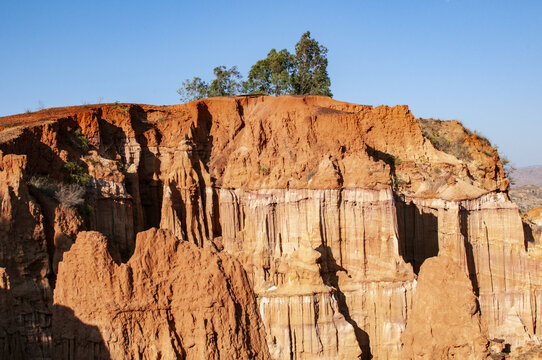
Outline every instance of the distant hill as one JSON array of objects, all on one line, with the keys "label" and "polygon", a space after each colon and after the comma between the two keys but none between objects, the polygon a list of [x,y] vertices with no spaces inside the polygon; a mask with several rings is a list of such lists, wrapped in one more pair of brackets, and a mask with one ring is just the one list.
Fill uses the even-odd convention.
[{"label": "distant hill", "polygon": [[531,166],[528,167],[517,169],[512,172],[511,176],[513,184],[512,187],[520,187],[526,185],[531,185],[542,186],[542,166]]},{"label": "distant hill", "polygon": [[542,166],[531,166],[528,167],[517,169],[512,172],[511,177],[512,182],[509,193],[511,200],[516,203],[521,211],[525,212],[532,208],[542,206]]},{"label": "distant hill", "polygon": [[512,201],[517,204],[519,209],[524,212],[536,207],[542,206],[542,187],[534,185],[524,185],[522,186],[516,186],[512,187],[509,191],[509,195]]}]

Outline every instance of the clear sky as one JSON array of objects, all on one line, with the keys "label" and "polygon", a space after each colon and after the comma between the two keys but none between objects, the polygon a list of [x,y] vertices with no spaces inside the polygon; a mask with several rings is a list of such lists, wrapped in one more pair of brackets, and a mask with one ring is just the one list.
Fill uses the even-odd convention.
[{"label": "clear sky", "polygon": [[381,105],[408,104],[415,116],[461,120],[467,127],[485,134],[518,167],[542,163],[542,0],[471,0],[275,1],[152,1],[0,0],[0,116],[49,107],[113,101],[156,104],[180,103],[176,91],[183,79],[199,76],[207,80],[212,79],[212,69],[217,65],[236,66],[246,75],[251,65],[265,56],[271,48],[292,50],[302,33],[309,29],[314,38],[328,48],[329,71],[334,99],[362,104]]}]

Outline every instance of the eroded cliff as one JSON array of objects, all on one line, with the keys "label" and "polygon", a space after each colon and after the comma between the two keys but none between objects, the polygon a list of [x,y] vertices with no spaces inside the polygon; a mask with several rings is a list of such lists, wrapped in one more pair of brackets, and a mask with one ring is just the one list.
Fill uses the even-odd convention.
[{"label": "eroded cliff", "polygon": [[[132,343],[139,337],[146,339],[137,351],[147,354],[172,351],[180,357],[199,354],[205,339],[232,338],[232,322],[221,321],[225,327],[202,327],[193,348],[180,344],[191,327],[171,329],[170,321],[186,324],[179,316],[155,310],[165,296],[168,308],[188,307],[196,322],[207,318],[226,316],[232,296],[248,315],[233,314],[240,328],[256,333],[231,343],[231,349],[218,344],[216,354],[270,354],[271,359],[310,359],[401,358],[402,338],[417,300],[417,275],[426,259],[436,256],[450,258],[470,281],[483,338],[518,346],[537,341],[542,268],[535,252],[529,252],[517,207],[507,198],[508,183],[496,151],[483,139],[453,124],[449,141],[464,141],[460,153],[435,148],[430,135],[405,106],[373,107],[339,102],[321,96],[290,97],[243,96],[209,99],[176,106],[113,104],[54,109],[0,119],[0,150],[3,154],[0,176],[11,179],[2,187],[2,219],[0,265],[11,279],[11,288],[20,283],[25,291],[9,293],[18,302],[35,301],[20,314],[43,314],[44,322],[35,315],[18,326],[38,332],[34,338],[0,332],[0,341],[16,344],[30,358],[46,357],[67,341],[56,320],[61,318],[51,296],[76,318],[94,327],[81,333],[98,335],[99,353],[122,358],[137,353]],[[196,287],[207,282],[205,273],[195,273],[179,263],[179,256],[198,257],[201,251],[220,253],[207,256],[237,264],[214,274],[226,280],[234,278],[248,290],[224,295],[220,287]],[[31,178],[45,178],[57,184],[78,181],[84,188],[83,203],[71,207]],[[175,304],[178,289],[147,287],[146,281],[172,285],[174,278],[198,298],[221,299],[223,312],[190,306],[189,297]],[[173,251],[144,266],[137,264],[148,241],[179,246],[174,239],[191,243],[191,250]],[[142,270],[145,266],[174,272],[177,276],[155,278]],[[130,310],[114,321],[112,315],[136,301],[138,311]],[[67,348],[85,352],[89,344],[78,345],[80,338]],[[107,240],[97,234],[76,236],[82,230],[98,230]],[[155,227],[171,232],[146,232],[136,238],[137,233]],[[257,299],[256,313],[252,312],[251,292]],[[128,335],[121,335],[123,326],[129,326]],[[21,209],[21,215],[13,216],[13,208]],[[66,271],[76,271],[78,282]],[[86,276],[93,267],[101,270]],[[109,280],[102,286],[99,276]],[[416,321],[433,321],[419,316]]]}]

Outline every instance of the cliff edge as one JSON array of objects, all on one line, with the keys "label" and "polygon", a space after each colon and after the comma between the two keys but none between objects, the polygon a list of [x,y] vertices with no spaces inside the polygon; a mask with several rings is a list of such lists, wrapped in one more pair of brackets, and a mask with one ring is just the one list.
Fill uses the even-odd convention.
[{"label": "cliff edge", "polygon": [[[407,352],[442,355],[456,345],[485,354],[538,343],[539,332],[542,274],[538,253],[532,250],[517,208],[507,197],[508,181],[496,150],[484,139],[464,129],[459,123],[437,123],[415,118],[407,106],[376,107],[346,103],[319,96],[240,96],[208,99],[172,106],[105,104],[52,109],[0,118],[0,264],[10,282],[5,297],[14,310],[0,334],[0,348],[14,348],[21,357],[46,358],[54,354],[70,360],[76,353],[115,358],[162,355],[183,358],[249,358],[296,359],[398,359]],[[461,295],[449,315],[470,317],[477,341],[472,347],[464,337],[450,339],[453,344],[411,342],[411,328],[428,329],[442,320],[438,315],[422,317],[419,309],[432,286],[443,281],[437,273],[445,268],[457,274]],[[491,344],[508,344],[501,350]]]}]

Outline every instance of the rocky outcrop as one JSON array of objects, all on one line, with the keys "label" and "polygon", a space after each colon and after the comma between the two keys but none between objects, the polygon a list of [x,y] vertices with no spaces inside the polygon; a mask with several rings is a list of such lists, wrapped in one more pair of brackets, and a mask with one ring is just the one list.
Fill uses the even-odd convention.
[{"label": "rocky outcrop", "polygon": [[138,235],[134,254],[126,264],[117,265],[107,251],[107,241],[101,234],[94,232],[81,232],[70,251],[64,254],[64,259],[60,266],[55,292],[53,325],[55,357],[59,359],[104,358],[124,359],[132,358],[239,359],[269,359],[263,326],[259,318],[255,297],[251,290],[246,275],[239,262],[226,255],[214,253],[178,239],[168,231],[152,229]]},{"label": "rocky outcrop", "polygon": [[[348,104],[317,96],[290,97],[241,96],[209,99],[173,106],[114,104],[55,109],[0,119],[0,124],[11,124],[0,132],[0,150],[21,161],[1,171],[17,173],[19,197],[8,195],[10,204],[33,209],[32,225],[36,230],[13,248],[1,249],[1,262],[13,284],[39,282],[44,294],[50,293],[49,280],[55,288],[54,327],[55,351],[67,359],[79,353],[123,358],[138,353],[201,357],[262,355],[277,359],[348,359],[352,358],[401,359],[401,336],[420,319],[414,310],[426,292],[416,280],[424,267],[432,284],[437,268],[443,266],[470,280],[470,289],[461,281],[462,296],[450,310],[480,321],[479,335],[514,348],[537,341],[540,331],[541,271],[535,246],[529,246],[517,208],[507,197],[508,182],[497,153],[486,140],[465,130],[459,123],[424,122],[412,115],[406,106],[376,107]],[[70,209],[31,187],[33,196],[27,195],[26,179],[43,175],[57,182],[89,180],[85,186],[84,205]],[[21,252],[41,261],[20,279],[9,269],[24,266],[26,259],[15,256]],[[232,300],[244,315],[235,320],[246,335],[237,336],[230,318]],[[186,264],[177,259],[181,255],[205,276],[200,279],[186,275]],[[450,257],[455,265],[425,266],[428,258]],[[452,344],[428,342],[422,353],[435,354],[432,349],[451,349]],[[195,316],[192,323],[175,310],[182,308]],[[473,296],[480,312],[459,305],[471,302]],[[47,314],[52,313],[52,301],[43,296]],[[230,290],[222,284],[236,283],[245,290]],[[99,231],[105,238],[95,233],[76,234],[84,229]],[[23,247],[28,243],[42,250],[30,252]],[[215,270],[207,269],[199,259],[206,258]],[[94,300],[94,291],[103,294],[106,301]],[[2,207],[2,216],[10,219],[9,207]],[[16,224],[16,231],[29,231],[30,227]],[[417,353],[425,344],[411,343]],[[202,353],[205,342],[213,353]],[[177,281],[187,287],[184,293],[177,287]],[[204,303],[225,304],[207,308]],[[44,349],[51,346],[49,342],[41,340]],[[193,295],[201,301],[192,305]],[[141,233],[154,227],[163,229]],[[57,263],[58,281],[54,283]]]},{"label": "rocky outcrop", "polygon": [[488,358],[488,341],[482,329],[477,302],[469,279],[459,266],[449,257],[440,255],[429,259],[422,264],[417,284],[411,312],[409,316],[408,324],[402,336],[403,345],[401,359],[453,359],[478,360]]}]

